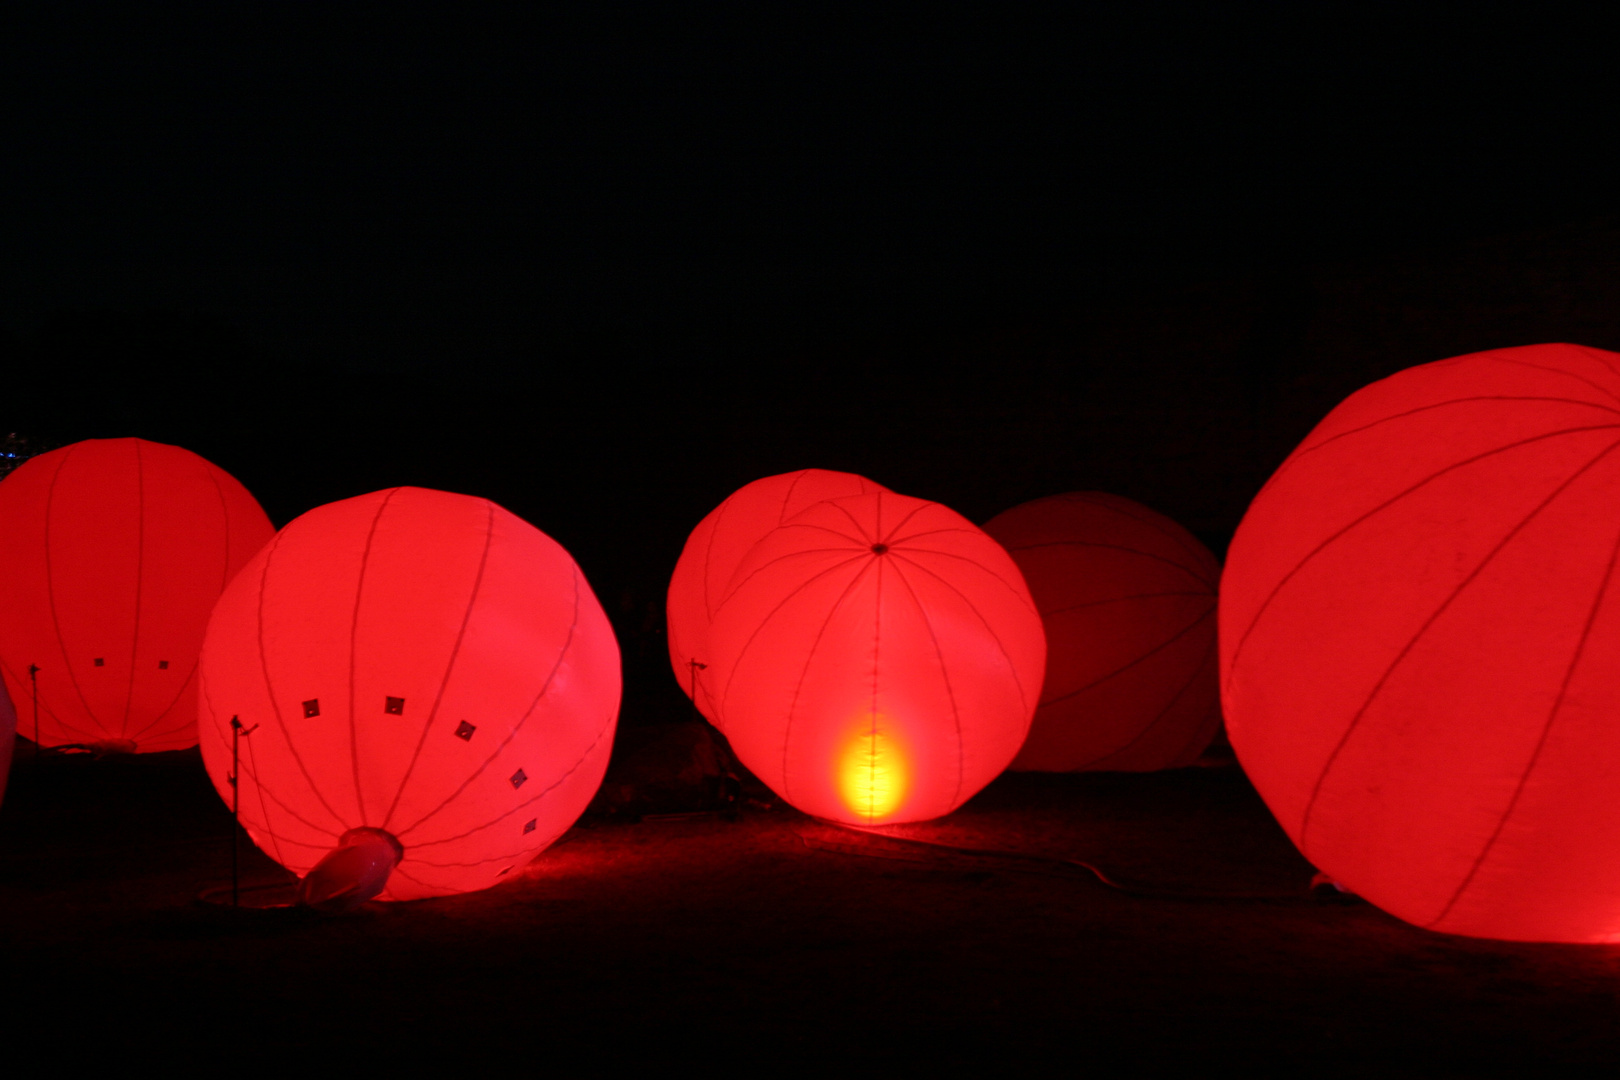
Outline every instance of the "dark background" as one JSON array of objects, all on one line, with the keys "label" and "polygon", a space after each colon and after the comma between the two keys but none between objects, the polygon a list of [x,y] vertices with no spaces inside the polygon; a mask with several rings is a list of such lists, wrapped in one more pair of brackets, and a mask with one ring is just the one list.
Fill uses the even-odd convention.
[{"label": "dark background", "polygon": [[687,531],[727,493],[757,476],[811,466],[857,471],[899,491],[945,502],[978,521],[1027,499],[1068,490],[1112,490],[1171,514],[1221,552],[1253,492],[1318,418],[1354,388],[1403,367],[1473,350],[1558,339],[1620,349],[1620,220],[1614,200],[1612,63],[1601,26],[1508,16],[1367,13],[1339,5],[1222,5],[1199,14],[1137,3],[1105,15],[1017,6],[546,6],[521,15],[412,7],[242,4],[155,13],[9,4],[0,22],[6,145],[0,159],[0,427],[39,449],[89,437],[136,435],[192,448],[241,478],[279,525],[319,503],[403,483],[489,496],[561,540],[584,566],[631,652],[653,657],[662,593]]}]

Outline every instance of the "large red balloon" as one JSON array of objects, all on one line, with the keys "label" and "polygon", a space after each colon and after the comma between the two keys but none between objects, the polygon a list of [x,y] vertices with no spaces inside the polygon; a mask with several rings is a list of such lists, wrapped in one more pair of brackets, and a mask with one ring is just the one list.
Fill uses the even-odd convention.
[{"label": "large red balloon", "polygon": [[1215,609],[1220,567],[1210,550],[1177,523],[1129,499],[1096,491],[1050,496],[1014,507],[987,522],[983,529],[1006,547],[1021,570],[1044,623],[1048,647],[1045,683],[1029,734],[1011,768],[1038,771],[1116,770],[1146,771],[1192,764],[1219,728]]},{"label": "large red balloon", "polygon": [[568,552],[534,527],[484,499],[414,488],[398,488],[324,505],[290,522],[235,580],[215,608],[203,649],[201,743],[205,764],[222,798],[231,800],[232,718],[252,732],[241,737],[240,819],[255,843],[287,868],[304,875],[327,855],[357,850],[355,836],[383,839],[403,852],[380,896],[405,899],[484,889],[546,847],[576,820],[598,787],[609,757],[620,699],[619,652],[609,621]]},{"label": "large red balloon", "polygon": [[1583,942],[1620,940],[1620,593],[1620,354],[1569,345],[1542,345],[1471,354],[1406,370],[1355,393],[1329,414],[1283,464],[1252,504],[1229,550],[1220,608],[1223,693],[1231,744],[1263,797],[1304,854],[1328,874],[1404,921],[1447,932],[1500,939]]},{"label": "large red balloon", "polygon": [[702,713],[712,721],[719,723],[707,674],[708,659],[707,630],[732,575],[744,556],[765,534],[810,505],[829,498],[886,490],[864,477],[836,471],[809,469],[757,479],[736,491],[700,521],[687,540],[672,575],[666,606],[670,658],[677,680]]},{"label": "large red balloon", "polygon": [[210,609],[232,575],[274,534],[268,518],[243,486],[218,467],[184,449],[133,438],[85,441],[31,458],[0,483],[0,666],[14,702],[28,717],[23,733],[33,738],[34,695],[28,669],[37,665],[39,740],[45,746],[77,744],[145,752],[185,748],[197,743],[195,666]]},{"label": "large red balloon", "polygon": [[1017,567],[1002,547],[960,515],[939,504],[883,491],[815,503],[763,537],[740,563],[710,629],[713,684],[726,735],[741,761],[786,801],[824,819],[866,824],[922,820],[945,814],[973,795],[1006,767],[1024,740],[1041,685],[1045,646],[1041,622]]}]

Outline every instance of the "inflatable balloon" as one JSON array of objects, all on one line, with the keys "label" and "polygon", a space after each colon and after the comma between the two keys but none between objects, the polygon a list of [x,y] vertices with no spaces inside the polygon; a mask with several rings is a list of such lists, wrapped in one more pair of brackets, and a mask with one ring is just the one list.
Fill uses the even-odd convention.
[{"label": "inflatable balloon", "polygon": [[1577,942],[1620,941],[1620,678],[1620,354],[1570,345],[1541,345],[1477,353],[1409,369],[1360,390],[1332,411],[1279,468],[1251,505],[1230,548],[1219,605],[1223,696],[1232,747],[1264,799],[1303,853],[1333,879],[1407,922],[1450,933],[1511,940]]},{"label": "inflatable balloon", "polygon": [[707,628],[736,567],[751,547],[764,535],[809,505],[829,498],[885,490],[878,484],[854,474],[818,469],[810,469],[766,477],[743,486],[702,519],[690,535],[677,562],[668,591],[666,610],[671,663],[678,682],[703,714],[719,727],[723,722],[714,709],[707,677]]},{"label": "inflatable balloon", "polygon": [[0,482],[0,665],[14,704],[27,718],[22,731],[33,738],[35,693],[29,669],[37,669],[38,738],[44,746],[82,745],[101,750],[159,751],[185,748],[197,743],[195,666],[210,608],[231,577],[274,533],[267,516],[243,486],[222,470],[188,450],[133,438],[83,441],[31,458]]},{"label": "inflatable balloon", "polygon": [[620,699],[619,652],[609,621],[571,556],[541,531],[484,499],[415,488],[397,488],[317,507],[288,524],[233,581],[214,610],[202,651],[201,749],[209,773],[221,796],[230,802],[234,737],[237,741],[241,822],[256,845],[304,880],[301,896],[314,906],[350,906],[366,898],[407,899],[484,889],[543,850],[575,821],[599,786],[609,757]]},{"label": "inflatable balloon", "polygon": [[807,813],[845,823],[874,824],[922,820],[946,814],[1004,770],[1024,740],[1041,686],[1045,647],[1041,622],[1017,568],[1003,548],[960,515],[939,504],[880,491],[815,503],[765,535],[742,560],[710,626],[712,684],[728,740],[741,761],[782,798]]},{"label": "inflatable balloon", "polygon": [[1021,570],[1044,624],[1048,649],[1043,692],[1027,738],[1011,768],[1040,771],[1116,770],[1146,771],[1192,764],[1219,728],[1215,611],[1219,564],[1207,548],[1177,523],[1125,497],[1088,491],[1043,498],[1003,512],[984,525],[985,532],[1005,546]]}]

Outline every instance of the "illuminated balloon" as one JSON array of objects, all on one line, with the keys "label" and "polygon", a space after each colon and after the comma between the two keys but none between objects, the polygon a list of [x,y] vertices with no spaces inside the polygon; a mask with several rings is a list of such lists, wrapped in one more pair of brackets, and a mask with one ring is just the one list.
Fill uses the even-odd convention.
[{"label": "illuminated balloon", "polygon": [[32,738],[34,698],[28,670],[37,665],[39,740],[45,746],[80,744],[103,750],[159,751],[185,748],[197,743],[195,666],[210,609],[230,578],[274,534],[268,518],[247,490],[227,473],[186,449],[133,438],[83,441],[31,458],[0,482],[0,665],[13,700],[29,717],[23,731]]},{"label": "illuminated balloon", "polygon": [[1087,491],[1039,499],[1003,512],[983,526],[986,532],[1005,546],[1020,568],[1044,623],[1048,647],[1044,688],[1028,737],[1011,768],[1040,771],[1116,770],[1146,771],[1192,764],[1219,728],[1215,611],[1220,566],[1208,549],[1176,522],[1124,497]]},{"label": "illuminated balloon", "polygon": [[692,698],[696,687],[695,704],[704,715],[719,726],[704,666],[694,668],[693,660],[705,666],[708,660],[706,640],[708,626],[737,565],[760,538],[806,507],[829,498],[886,490],[868,479],[852,474],[815,468],[761,478],[740,488],[702,519],[690,535],[677,562],[669,588],[666,607],[669,646],[673,670],[684,691]]},{"label": "illuminated balloon", "polygon": [[1409,369],[1360,390],[1334,409],[1280,467],[1251,505],[1229,551],[1220,604],[1223,698],[1231,743],[1258,790],[1303,853],[1332,878],[1407,922],[1446,932],[1510,940],[1592,942],[1620,940],[1620,607],[1620,354],[1569,345],[1541,345],[1472,354]]},{"label": "illuminated balloon", "polygon": [[1005,769],[1024,740],[1041,686],[1045,647],[1041,622],[1016,565],[1001,546],[956,512],[935,503],[883,491],[815,503],[763,537],[741,562],[710,626],[712,684],[727,737],[740,760],[783,799],[809,814],[850,823],[872,824],[929,819],[953,810]]},{"label": "illuminated balloon", "polygon": [[409,899],[487,888],[545,848],[574,822],[597,790],[609,757],[620,699],[619,653],[608,619],[571,556],[539,530],[487,500],[416,488],[395,488],[318,507],[290,523],[235,579],[213,612],[203,649],[201,739],[203,759],[220,795],[231,801],[232,718],[240,719],[240,820],[258,847],[306,880],[304,897],[318,905],[366,898]]}]

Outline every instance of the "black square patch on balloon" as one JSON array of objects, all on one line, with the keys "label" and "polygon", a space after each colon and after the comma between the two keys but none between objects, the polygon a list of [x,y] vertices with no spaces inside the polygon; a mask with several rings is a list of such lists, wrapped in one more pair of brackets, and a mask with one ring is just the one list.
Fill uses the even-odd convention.
[{"label": "black square patch on balloon", "polygon": [[385,698],[385,713],[393,715],[402,715],[403,711],[404,701],[403,697],[394,697],[390,696]]},{"label": "black square patch on balloon", "polygon": [[527,834],[535,830],[537,826],[537,819],[530,819],[523,827],[522,834]]},{"label": "black square patch on balloon", "polygon": [[458,725],[454,733],[459,738],[469,742],[477,727],[464,720],[463,719]]},{"label": "black square patch on balloon", "polygon": [[99,667],[104,666],[104,658],[100,657],[93,658],[93,665]]},{"label": "black square patch on balloon", "polygon": [[169,666],[169,661],[165,660],[160,660],[158,663],[158,668],[161,670],[167,670]]},{"label": "black square patch on balloon", "polygon": [[528,779],[525,772],[520,768],[511,776],[510,781],[514,789],[521,787],[524,782]]},{"label": "black square patch on balloon", "polygon": [[303,711],[306,718],[316,717],[320,715],[320,711],[318,699],[310,699],[302,702]]}]

